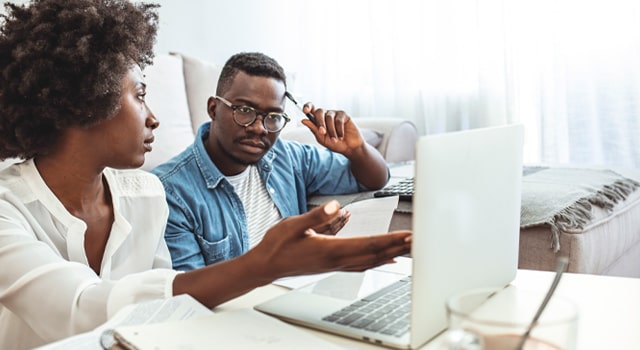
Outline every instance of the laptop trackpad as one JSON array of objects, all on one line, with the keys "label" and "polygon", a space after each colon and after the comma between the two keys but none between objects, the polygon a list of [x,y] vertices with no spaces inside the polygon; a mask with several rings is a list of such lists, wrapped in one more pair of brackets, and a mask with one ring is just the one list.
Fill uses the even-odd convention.
[{"label": "laptop trackpad", "polygon": [[400,274],[377,270],[368,270],[364,272],[336,272],[322,279],[299,288],[297,289],[301,291],[351,301],[358,300],[404,277],[404,275]]}]

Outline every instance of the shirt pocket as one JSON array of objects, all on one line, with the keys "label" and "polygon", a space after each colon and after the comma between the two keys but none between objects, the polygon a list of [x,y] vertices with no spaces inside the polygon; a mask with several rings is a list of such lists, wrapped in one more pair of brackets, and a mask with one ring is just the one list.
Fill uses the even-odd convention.
[{"label": "shirt pocket", "polygon": [[208,265],[222,261],[227,260],[232,258],[230,238],[228,235],[217,241],[212,242],[207,240],[203,237],[199,235],[196,235],[206,265]]}]

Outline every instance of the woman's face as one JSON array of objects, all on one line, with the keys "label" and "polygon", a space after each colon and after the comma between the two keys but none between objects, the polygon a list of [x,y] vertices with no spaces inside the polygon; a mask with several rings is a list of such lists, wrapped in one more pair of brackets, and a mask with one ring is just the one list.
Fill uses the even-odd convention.
[{"label": "woman's face", "polygon": [[119,110],[115,116],[93,126],[103,139],[101,143],[105,149],[104,156],[108,158],[104,165],[115,168],[136,168],[143,165],[145,158],[145,153],[152,151],[152,144],[154,140],[153,131],[160,124],[145,103],[146,86],[142,72],[138,65],[134,65],[123,79],[123,87],[120,101],[121,105]]}]

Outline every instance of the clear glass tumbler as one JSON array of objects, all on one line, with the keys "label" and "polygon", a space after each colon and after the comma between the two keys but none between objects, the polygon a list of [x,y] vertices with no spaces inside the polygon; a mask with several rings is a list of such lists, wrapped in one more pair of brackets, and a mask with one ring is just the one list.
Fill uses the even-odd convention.
[{"label": "clear glass tumbler", "polygon": [[540,317],[526,337],[524,337],[545,295],[545,291],[536,291],[520,290],[513,286],[497,289],[478,289],[466,291],[452,296],[447,300],[448,329],[443,338],[442,349],[475,350],[514,350],[518,349],[529,350],[572,350],[576,348],[578,313],[576,305],[569,300],[559,295],[552,296]]}]

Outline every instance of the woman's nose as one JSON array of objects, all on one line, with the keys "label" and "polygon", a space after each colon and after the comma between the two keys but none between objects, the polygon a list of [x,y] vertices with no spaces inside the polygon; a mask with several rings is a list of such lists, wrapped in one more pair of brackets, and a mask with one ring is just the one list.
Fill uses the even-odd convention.
[{"label": "woman's nose", "polygon": [[151,128],[153,130],[157,128],[160,124],[159,120],[158,120],[152,112],[149,112],[149,115],[147,119],[146,120],[146,126]]}]

